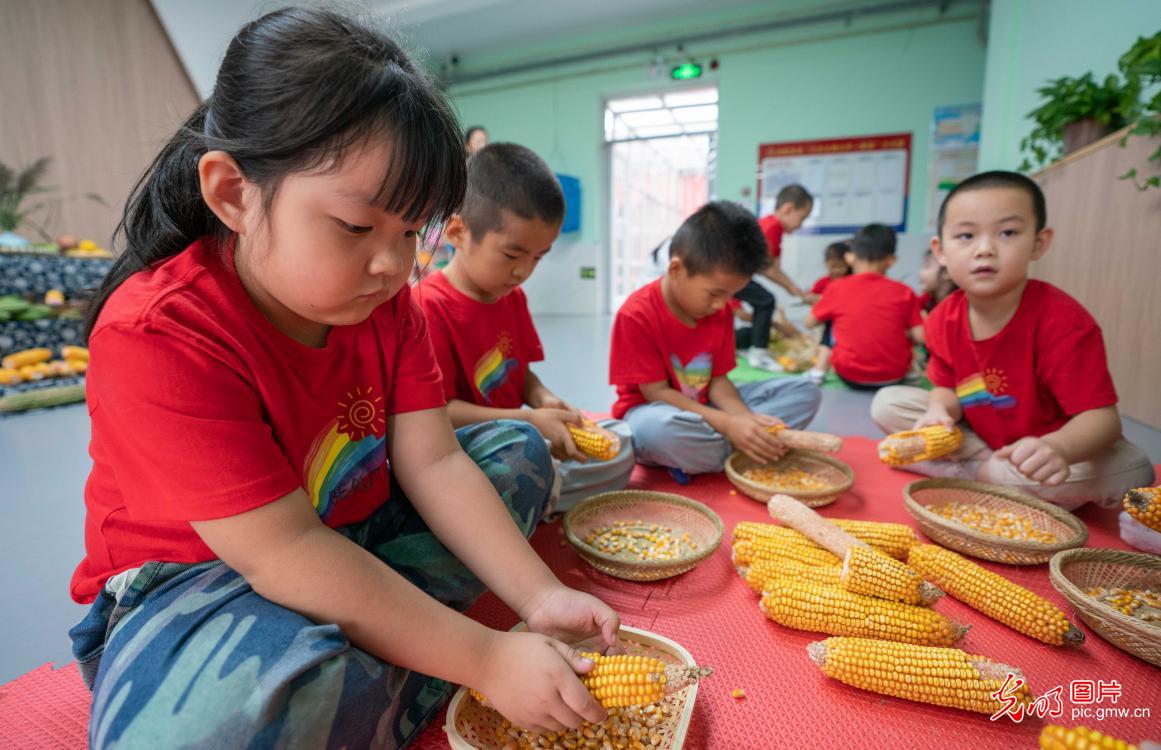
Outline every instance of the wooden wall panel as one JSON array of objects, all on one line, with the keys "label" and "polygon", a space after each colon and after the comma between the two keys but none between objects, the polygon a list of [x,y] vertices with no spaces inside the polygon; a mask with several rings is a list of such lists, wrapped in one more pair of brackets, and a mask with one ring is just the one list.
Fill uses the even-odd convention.
[{"label": "wooden wall panel", "polygon": [[[53,195],[62,199],[47,230],[53,235],[69,233],[107,244],[131,187],[162,145],[198,103],[197,96],[148,0],[5,0],[0,3],[0,47],[5,53],[0,69],[0,161],[18,169],[43,156],[53,157],[46,184],[57,188]],[[101,196],[109,207],[78,197],[90,191]],[[37,241],[40,237],[27,228],[20,233]]]},{"label": "wooden wall panel", "polygon": [[1157,147],[1158,141],[1132,137],[1125,148],[1119,146],[1120,134],[1115,134],[1034,175],[1046,193],[1049,223],[1055,230],[1054,245],[1048,254],[1033,266],[1033,275],[1055,284],[1077,298],[1096,318],[1103,330],[1111,370],[1119,395],[1122,414],[1161,429],[1161,190],[1138,191],[1130,182],[1116,179],[1134,166],[1143,174],[1157,174],[1158,166],[1147,166],[1147,156]]}]

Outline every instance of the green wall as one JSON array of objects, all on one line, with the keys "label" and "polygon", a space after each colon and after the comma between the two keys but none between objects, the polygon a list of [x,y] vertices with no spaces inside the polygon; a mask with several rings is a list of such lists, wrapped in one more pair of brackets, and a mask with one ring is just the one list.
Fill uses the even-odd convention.
[{"label": "green wall", "polygon": [[1091,70],[1098,78],[1116,71],[1117,60],[1139,36],[1149,36],[1161,28],[1161,3],[1156,0],[1111,0],[1101,3],[1084,0],[993,0],[990,20],[981,134],[980,169],[1014,169],[1021,163],[1019,143],[1032,128],[1025,115],[1040,103],[1035,90],[1049,80],[1063,76],[1078,76]]},{"label": "green wall", "polygon": [[[975,3],[954,3],[946,14],[924,11],[725,38],[687,47],[685,53],[701,60],[718,57],[720,70],[696,83],[716,82],[720,95],[717,197],[754,205],[758,146],[763,142],[896,132],[913,132],[908,229],[920,232],[926,226],[929,171],[929,135],[934,107],[981,101],[985,52],[979,37]],[[675,86],[665,78],[650,76],[647,52],[452,86],[451,94],[465,125],[484,124],[494,140],[518,141],[537,151],[555,170],[579,176],[584,194],[580,236],[564,237],[547,262],[551,269],[537,273],[553,279],[553,300],[529,290],[534,310],[554,312],[598,311],[604,305],[604,281],[577,283],[579,265],[596,265],[602,277],[608,205],[602,119],[605,98],[662,90]],[[511,54],[473,62],[477,70],[510,62]],[[737,23],[738,14],[716,17],[720,27]],[[627,43],[613,31],[605,39],[606,46]],[[703,30],[705,25],[693,25],[687,31]]]}]

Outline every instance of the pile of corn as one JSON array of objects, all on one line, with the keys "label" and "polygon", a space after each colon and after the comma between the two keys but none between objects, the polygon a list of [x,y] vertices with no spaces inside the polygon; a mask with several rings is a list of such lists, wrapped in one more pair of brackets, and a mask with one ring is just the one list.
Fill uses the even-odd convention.
[{"label": "pile of corn", "polygon": [[1137,750],[1137,746],[1082,726],[1067,728],[1057,725],[1048,725],[1043,728],[1039,738],[1039,747],[1043,750]]},{"label": "pile of corn", "polygon": [[927,506],[928,510],[948,519],[957,521],[981,533],[1022,542],[1054,543],[1059,540],[1056,535],[1046,530],[1036,528],[1031,519],[1026,516],[1006,511],[999,511],[974,504],[967,504],[951,502]]},{"label": "pile of corn", "polygon": [[622,560],[638,562],[643,561],[669,561],[682,558],[694,553],[699,548],[687,532],[677,536],[672,528],[655,524],[647,524],[641,520],[628,521],[617,521],[613,525],[594,529],[585,539],[586,543],[598,550]]},{"label": "pile of corn", "polygon": [[1138,618],[1145,622],[1154,622],[1161,623],[1161,593],[1148,588],[1100,587],[1093,587],[1085,590],[1086,594],[1112,607],[1127,616]]},{"label": "pile of corn", "polygon": [[665,747],[670,743],[671,726],[677,724],[674,709],[666,702],[639,706],[609,709],[607,719],[599,724],[585,722],[580,728],[559,733],[553,732],[538,734],[519,729],[505,719],[496,730],[497,742],[503,750],[640,750]]},{"label": "pile of corn", "polygon": [[770,467],[753,467],[742,472],[743,477],[755,483],[792,492],[797,491],[823,490],[832,486],[829,482],[825,481],[802,469]]},{"label": "pile of corn", "polygon": [[1139,523],[1157,531],[1161,531],[1161,487],[1131,489],[1125,496],[1123,500],[1124,509],[1130,516]]},{"label": "pile of corn", "polygon": [[65,346],[61,348],[61,358],[54,360],[52,351],[46,348],[28,349],[5,356],[0,362],[0,386],[10,386],[25,382],[32,382],[48,378],[65,377],[84,374],[88,368],[89,352],[85,347]]}]

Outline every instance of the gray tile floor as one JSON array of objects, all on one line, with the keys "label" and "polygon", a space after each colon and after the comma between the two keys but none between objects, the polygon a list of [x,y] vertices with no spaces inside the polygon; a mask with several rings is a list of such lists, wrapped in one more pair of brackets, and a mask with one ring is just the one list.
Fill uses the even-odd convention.
[{"label": "gray tile floor", "polygon": [[[0,527],[0,650],[0,684],[46,662],[64,663],[71,659],[66,631],[83,616],[84,608],[72,602],[68,594],[68,580],[83,551],[83,487],[90,464],[87,449],[90,425],[83,404],[0,418],[0,504],[6,519]],[[606,317],[540,317],[536,320],[548,359],[534,368],[548,385],[581,409],[607,412],[615,396],[607,382],[610,320]],[[847,435],[879,435],[868,415],[870,394],[828,389],[812,428]],[[1125,435],[1145,449],[1155,462],[1161,462],[1161,432],[1125,419]]]}]

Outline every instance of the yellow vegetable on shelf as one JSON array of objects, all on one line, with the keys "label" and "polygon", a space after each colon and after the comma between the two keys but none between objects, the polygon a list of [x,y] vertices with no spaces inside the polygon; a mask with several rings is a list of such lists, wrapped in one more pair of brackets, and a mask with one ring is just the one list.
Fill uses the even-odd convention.
[{"label": "yellow vegetable on shelf", "polygon": [[52,351],[46,348],[35,348],[17,352],[4,357],[0,362],[5,369],[17,369],[49,361],[52,357]]},{"label": "yellow vegetable on shelf", "polygon": [[22,379],[18,371],[12,368],[0,368],[0,386],[13,385],[20,383]]},{"label": "yellow vegetable on shelf", "polygon": [[73,373],[78,375],[83,374],[87,371],[88,364],[88,360],[76,359],[68,359],[66,361],[70,367]]},{"label": "yellow vegetable on shelf", "polygon": [[61,347],[61,357],[66,360],[82,360],[87,362],[90,356],[87,348],[83,347],[66,345]]}]

